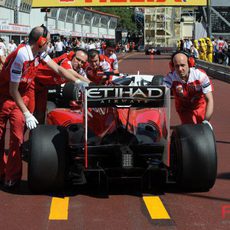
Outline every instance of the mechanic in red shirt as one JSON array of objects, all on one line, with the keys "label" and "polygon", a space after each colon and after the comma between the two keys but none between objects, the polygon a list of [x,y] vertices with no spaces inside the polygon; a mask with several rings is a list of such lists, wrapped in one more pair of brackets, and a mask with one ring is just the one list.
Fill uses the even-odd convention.
[{"label": "mechanic in red shirt", "polygon": [[[43,25],[32,29],[29,35],[29,43],[19,45],[17,49],[8,56],[3,66],[3,68],[0,74],[0,130],[0,179],[6,188],[12,188],[19,183],[22,175],[22,164],[20,147],[23,141],[24,129],[25,124],[30,129],[36,128],[38,123],[35,117],[29,111],[27,107],[30,99],[28,95],[30,91],[30,86],[36,75],[37,66],[40,62],[44,62],[57,73],[67,78],[71,81],[75,82],[75,77],[69,72],[55,63],[44,51],[47,49],[47,45],[50,39],[50,34],[45,26]],[[9,120],[10,126],[10,142],[7,162],[4,161],[4,145],[6,125]]]},{"label": "mechanic in red shirt", "polygon": [[105,41],[102,41],[101,46],[101,54],[104,54],[106,47],[107,46]]},{"label": "mechanic in red shirt", "polygon": [[119,73],[118,66],[118,59],[116,54],[115,53],[115,44],[107,43],[107,45],[105,51],[105,55],[109,58],[111,66],[112,66],[113,72],[117,74]]},{"label": "mechanic in red shirt", "polygon": [[97,50],[93,49],[88,51],[88,60],[89,64],[86,69],[86,74],[89,80],[97,84],[105,84],[105,82],[110,80],[111,77],[108,78],[106,75],[103,75],[104,72],[108,72],[112,71],[112,69],[110,61],[108,57],[99,53]]},{"label": "mechanic in red shirt", "polygon": [[[34,114],[37,119],[40,123],[44,123],[45,119],[45,116],[47,100],[48,90],[47,86],[51,86],[60,85],[66,83],[67,79],[62,77],[54,72],[53,70],[49,68],[46,64],[40,63],[37,72],[35,80],[35,87],[34,85],[35,91],[35,102],[30,104],[30,110],[33,111],[34,109]],[[80,82],[84,82],[88,83],[90,82],[87,77],[83,67],[85,67],[88,59],[88,55],[86,51],[80,49],[75,52],[71,51],[70,53],[66,53],[58,57],[53,59],[56,63],[72,73]]]},{"label": "mechanic in red shirt", "polygon": [[171,65],[172,71],[164,78],[164,82],[167,87],[171,88],[173,94],[175,98],[175,106],[181,120],[182,124],[186,124],[190,123],[195,124],[204,122],[205,123],[210,120],[213,113],[214,106],[213,95],[213,87],[211,82],[205,71],[194,68],[195,63],[194,58],[190,57],[188,53],[182,51],[178,51],[172,55],[171,60]]}]

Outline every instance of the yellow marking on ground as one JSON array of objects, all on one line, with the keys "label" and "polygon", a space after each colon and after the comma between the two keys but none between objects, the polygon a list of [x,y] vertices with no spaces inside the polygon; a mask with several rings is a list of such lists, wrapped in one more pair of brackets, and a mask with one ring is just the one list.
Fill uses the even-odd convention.
[{"label": "yellow marking on ground", "polygon": [[144,196],[143,199],[150,215],[152,219],[170,219],[170,217],[163,204],[158,196]]},{"label": "yellow marking on ground", "polygon": [[67,220],[68,218],[68,213],[69,201],[69,197],[60,198],[54,197],[52,199],[50,210],[49,220]]}]

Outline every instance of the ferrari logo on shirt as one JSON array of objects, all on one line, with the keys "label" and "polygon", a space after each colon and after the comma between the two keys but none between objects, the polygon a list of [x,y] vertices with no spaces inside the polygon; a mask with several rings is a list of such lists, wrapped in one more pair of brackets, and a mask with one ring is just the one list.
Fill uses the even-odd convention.
[{"label": "ferrari logo on shirt", "polygon": [[181,85],[177,85],[176,88],[176,92],[179,96],[183,97],[183,86]]}]

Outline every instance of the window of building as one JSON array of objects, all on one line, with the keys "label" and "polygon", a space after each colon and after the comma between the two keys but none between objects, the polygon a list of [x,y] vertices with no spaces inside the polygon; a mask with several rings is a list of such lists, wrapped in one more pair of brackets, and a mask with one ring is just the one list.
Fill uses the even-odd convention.
[{"label": "window of building", "polygon": [[76,20],[76,24],[83,24],[83,16],[84,16],[83,12],[78,12],[77,15]]},{"label": "window of building", "polygon": [[74,8],[69,8],[68,10],[67,17],[66,21],[72,23],[74,22],[74,17],[76,13],[76,9]]},{"label": "window of building", "polygon": [[32,0],[21,0],[19,9],[21,12],[30,13],[32,5]]},{"label": "window of building", "polygon": [[94,16],[93,22],[93,26],[98,27],[99,27],[100,17],[98,16]]},{"label": "window of building", "polygon": [[17,0],[6,0],[5,5],[6,8],[15,9],[17,9]]},{"label": "window of building", "polygon": [[90,25],[91,21],[92,15],[91,13],[85,13],[84,21],[86,25]]},{"label": "window of building", "polygon": [[116,29],[117,25],[117,22],[115,20],[111,20],[109,26],[110,29]]},{"label": "window of building", "polygon": [[66,19],[66,17],[68,9],[66,8],[60,8],[59,18],[58,19],[62,21],[65,21]]},{"label": "window of building", "polygon": [[107,28],[108,20],[106,17],[102,17],[101,20],[101,27],[103,28]]},{"label": "window of building", "polygon": [[56,19],[57,17],[58,8],[52,8],[51,11],[50,17]]}]

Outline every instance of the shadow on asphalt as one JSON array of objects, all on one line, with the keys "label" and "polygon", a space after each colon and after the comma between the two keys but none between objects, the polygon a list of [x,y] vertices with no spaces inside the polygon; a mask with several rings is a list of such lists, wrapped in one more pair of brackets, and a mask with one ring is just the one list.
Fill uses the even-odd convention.
[{"label": "shadow on asphalt", "polygon": [[217,178],[220,179],[225,179],[230,180],[230,172],[226,172],[228,173],[221,173],[217,175]]},{"label": "shadow on asphalt", "polygon": [[[3,185],[0,185],[0,190],[5,191],[3,192],[19,195],[30,195],[34,196],[41,195],[45,195],[53,197],[69,197],[78,195],[82,195],[92,197],[104,199],[108,198],[111,195],[127,195],[139,197],[143,197],[144,195],[148,195],[158,196],[163,195],[167,193],[172,194],[179,194],[181,195],[199,197],[209,199],[220,200],[229,202],[230,199],[221,198],[217,197],[212,197],[205,195],[207,191],[203,191],[203,196],[201,191],[188,191],[180,189],[176,184],[165,184],[160,181],[156,181],[151,187],[145,186],[143,188],[143,184],[139,181],[125,180],[119,180],[113,181],[107,184],[102,184],[100,185],[94,182],[90,182],[84,185],[68,185],[61,191],[56,192],[34,193],[29,189],[27,181],[23,180],[21,182],[18,186],[12,189],[5,189]],[[219,174],[217,178],[230,179],[230,173],[222,173],[224,174]]]},{"label": "shadow on asphalt", "polygon": [[230,144],[230,142],[228,141],[224,141],[216,140],[216,143],[226,144]]},{"label": "shadow on asphalt", "polygon": [[27,181],[23,180],[21,182],[17,187],[11,189],[7,189],[2,185],[0,185],[0,190],[4,191],[4,192],[13,194],[22,195],[34,195],[32,196],[41,195],[45,195],[50,196],[61,197],[81,195],[89,196],[99,198],[107,198],[111,195],[129,195],[134,196],[141,197],[145,194],[152,195],[163,195],[165,188],[162,182],[155,182],[151,188],[143,187],[143,184],[139,181],[125,180],[121,180],[112,181],[107,184],[103,184],[99,185],[97,182],[91,181],[84,185],[70,185],[65,187],[63,191],[53,192],[39,193],[33,193],[29,188]]}]

